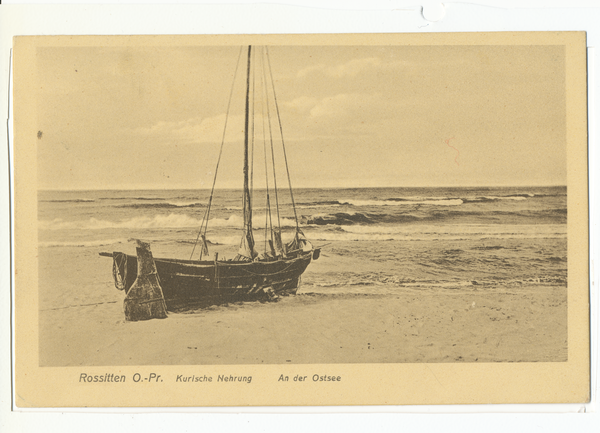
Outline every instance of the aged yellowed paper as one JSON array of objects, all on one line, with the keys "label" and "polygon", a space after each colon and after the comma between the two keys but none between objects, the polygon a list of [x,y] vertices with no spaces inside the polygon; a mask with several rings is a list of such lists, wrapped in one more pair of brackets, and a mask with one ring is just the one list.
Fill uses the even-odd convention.
[{"label": "aged yellowed paper", "polygon": [[18,407],[328,405],[586,402],[589,398],[589,331],[586,56],[585,33],[576,32],[397,35],[17,37],[14,42],[15,339],[16,400]]}]

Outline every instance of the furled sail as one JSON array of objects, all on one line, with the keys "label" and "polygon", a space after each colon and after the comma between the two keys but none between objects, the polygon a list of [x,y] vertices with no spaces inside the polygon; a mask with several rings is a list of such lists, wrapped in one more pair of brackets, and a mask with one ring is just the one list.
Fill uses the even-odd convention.
[{"label": "furled sail", "polygon": [[254,259],[257,255],[254,247],[255,243],[253,235],[252,220],[252,210],[251,197],[249,185],[249,160],[248,156],[249,130],[249,104],[250,82],[251,54],[251,46],[248,46],[248,53],[246,87],[245,127],[244,136],[244,165],[243,169],[244,179],[243,212],[244,223],[242,240],[238,254],[249,259]]},{"label": "furled sail", "polygon": [[292,241],[286,245],[286,250],[289,252],[299,251],[303,251],[307,252],[313,249],[312,245],[305,236],[303,232],[297,228],[296,235]]}]

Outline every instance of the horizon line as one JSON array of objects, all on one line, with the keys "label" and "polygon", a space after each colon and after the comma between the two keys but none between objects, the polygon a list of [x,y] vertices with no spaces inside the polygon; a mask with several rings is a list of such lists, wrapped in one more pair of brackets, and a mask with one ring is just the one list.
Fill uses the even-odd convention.
[{"label": "horizon line", "polygon": [[[489,184],[491,185],[474,185],[455,185],[451,186],[445,185],[413,185],[409,186],[405,185],[401,186],[334,186],[322,187],[306,186],[294,187],[293,190],[306,189],[369,189],[392,188],[495,188],[504,187],[508,188],[513,187],[530,187],[534,188],[543,187],[567,187],[567,184],[551,184],[535,185],[531,184],[509,185]],[[177,190],[209,190],[212,188],[204,187],[195,188],[187,187],[143,187],[113,188],[38,188],[37,191],[62,192],[73,191],[133,191],[156,190],[170,191]],[[244,188],[236,187],[215,187],[214,190],[241,190]],[[255,190],[263,190],[267,188],[255,188]],[[289,189],[287,188],[280,188],[281,191]]]}]

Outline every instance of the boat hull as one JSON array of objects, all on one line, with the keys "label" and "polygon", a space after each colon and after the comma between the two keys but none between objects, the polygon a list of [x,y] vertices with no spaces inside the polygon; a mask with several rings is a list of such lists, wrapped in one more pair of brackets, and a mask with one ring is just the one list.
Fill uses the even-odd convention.
[{"label": "boat hull", "polygon": [[[294,295],[297,291],[301,276],[311,261],[314,252],[310,251],[291,258],[274,261],[241,262],[227,261],[192,261],[154,258],[159,281],[168,311],[177,311],[239,301],[267,300],[282,296]],[[137,257],[116,252],[111,255],[119,273],[123,278],[123,288],[127,294],[137,276]]]}]

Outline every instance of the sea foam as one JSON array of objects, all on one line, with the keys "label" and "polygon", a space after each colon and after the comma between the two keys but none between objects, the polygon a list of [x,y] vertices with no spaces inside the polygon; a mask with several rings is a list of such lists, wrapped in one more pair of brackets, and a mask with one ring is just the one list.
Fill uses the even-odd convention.
[{"label": "sea foam", "polygon": [[371,206],[397,206],[414,205],[437,206],[458,206],[464,203],[462,199],[452,199],[412,201],[408,200],[365,200],[345,199],[341,199],[337,201],[341,204],[348,204],[354,206],[366,207]]}]

